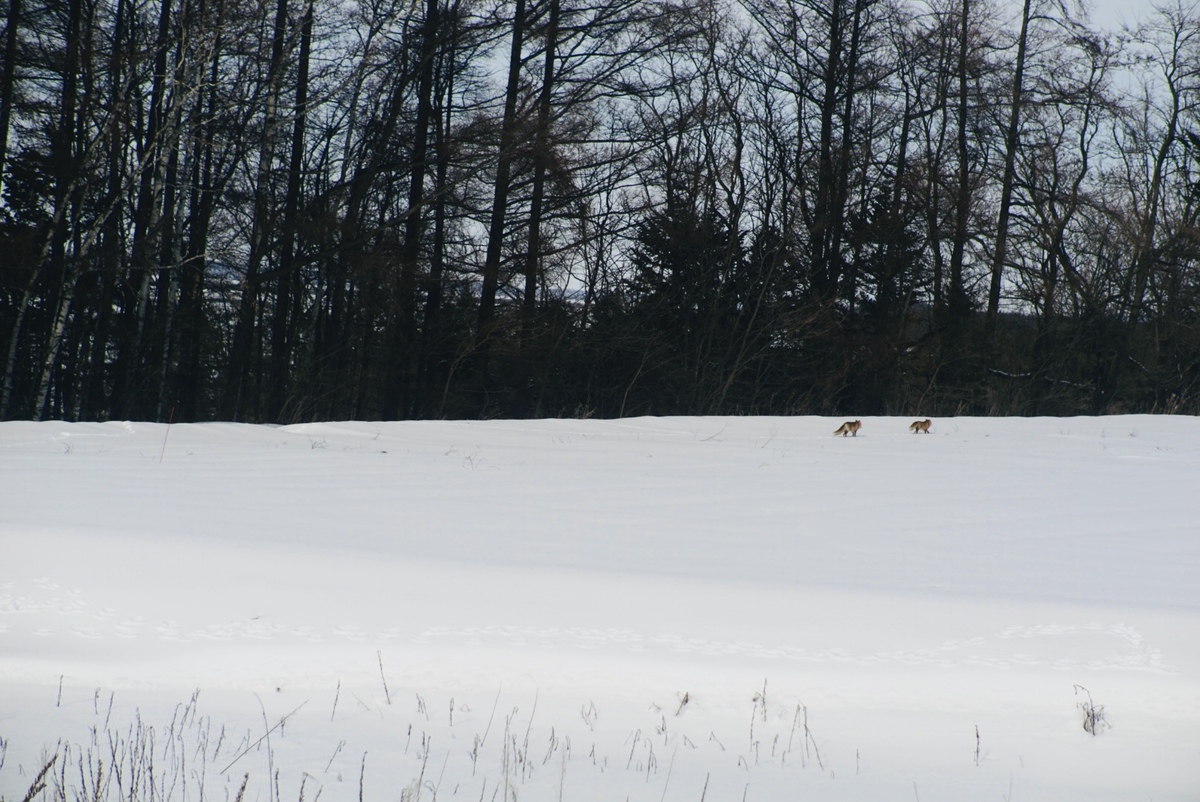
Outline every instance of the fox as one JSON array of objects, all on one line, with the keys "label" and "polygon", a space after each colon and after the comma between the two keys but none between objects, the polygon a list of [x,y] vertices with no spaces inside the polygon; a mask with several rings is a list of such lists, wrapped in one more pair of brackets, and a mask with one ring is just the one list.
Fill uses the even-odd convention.
[{"label": "fox", "polygon": [[908,427],[914,434],[922,432],[928,434],[930,429],[931,423],[931,419],[927,419],[923,420],[915,421]]},{"label": "fox", "polygon": [[860,420],[846,421],[833,433],[835,436],[840,435],[844,437],[848,434],[850,434],[856,437],[858,431],[862,425]]}]

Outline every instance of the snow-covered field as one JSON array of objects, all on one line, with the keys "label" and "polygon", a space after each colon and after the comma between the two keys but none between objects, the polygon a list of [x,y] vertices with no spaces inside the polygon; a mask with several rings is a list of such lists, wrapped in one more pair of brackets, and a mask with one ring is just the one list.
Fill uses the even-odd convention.
[{"label": "snow-covered field", "polygon": [[[888,800],[1200,800],[1200,422],[1193,418],[1125,416],[1065,419],[935,419],[930,436],[909,434],[909,419],[867,418],[858,438],[831,437],[840,420],[817,418],[714,418],[309,424],[299,426],[0,423],[0,798],[20,802],[47,761],[45,799],[199,802],[243,797],[247,800],[549,800],[588,801]],[[1083,728],[1088,704],[1098,715],[1094,736]]]}]

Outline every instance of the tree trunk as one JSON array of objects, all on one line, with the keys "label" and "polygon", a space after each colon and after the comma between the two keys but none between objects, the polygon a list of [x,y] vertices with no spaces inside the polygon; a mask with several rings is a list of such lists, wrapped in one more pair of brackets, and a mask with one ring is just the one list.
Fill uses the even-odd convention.
[{"label": "tree trunk", "polygon": [[434,402],[435,388],[439,386],[446,358],[442,341],[441,326],[449,192],[448,179],[454,102],[455,57],[457,52],[458,26],[458,3],[447,9],[448,17],[444,26],[448,47],[442,60],[445,84],[439,95],[441,102],[435,130],[435,147],[437,155],[434,192],[434,229],[427,288],[422,339],[422,362],[420,370],[420,393],[426,414],[442,414],[441,405]]},{"label": "tree trunk", "polygon": [[[139,418],[161,420],[167,415],[167,380],[171,357],[172,331],[178,299],[178,266],[181,260],[176,224],[181,147],[180,140],[183,105],[175,100],[167,111],[161,138],[166,156],[162,195],[161,232],[155,276],[155,302],[146,352],[146,382],[138,408]],[[186,36],[180,36],[177,45],[173,86],[178,88],[185,83]],[[185,19],[180,26],[184,31],[193,26],[191,21]],[[194,12],[189,3],[184,9],[190,17]]]},{"label": "tree trunk", "polygon": [[[842,260],[841,253],[844,234],[852,146],[853,120],[853,104],[856,92],[860,40],[862,29],[862,13],[865,0],[855,0],[852,18],[849,50],[846,61],[845,96],[837,178],[837,190],[834,203],[831,242],[831,257],[840,270]],[[843,295],[850,309],[853,310],[856,292],[857,272],[852,259],[846,270],[846,284]]]},{"label": "tree trunk", "polygon": [[218,184],[215,148],[219,96],[218,85],[226,5],[225,0],[218,0],[210,13],[207,2],[201,2],[197,13],[203,19],[212,14],[210,56],[205,68],[209,76],[208,84],[204,91],[197,92],[193,108],[191,128],[197,133],[192,142],[188,232],[180,273],[180,323],[176,330],[178,359],[178,399],[177,420],[193,421],[199,419],[205,383],[202,362],[204,349],[206,310],[204,283],[207,270],[207,249]]},{"label": "tree trunk", "polygon": [[293,128],[280,253],[278,288],[272,324],[272,376],[269,394],[267,417],[275,422],[286,422],[284,417],[288,384],[291,377],[293,344],[297,324],[293,310],[296,279],[295,248],[302,184],[309,73],[313,18],[313,1],[308,0],[302,20]]},{"label": "tree trunk", "polygon": [[547,22],[543,78],[538,104],[533,164],[534,170],[528,236],[524,270],[524,291],[522,303],[522,339],[527,340],[532,334],[535,311],[541,247],[541,225],[543,213],[546,171],[549,154],[549,134],[553,89],[555,77],[555,54],[557,43],[560,8],[560,0],[550,0],[549,17]]},{"label": "tree trunk", "polygon": [[15,72],[21,9],[21,0],[10,0],[6,23],[7,27],[7,34],[5,39],[3,67],[0,73],[0,193],[3,193],[8,140],[15,83]]},{"label": "tree trunk", "polygon": [[526,6],[525,0],[516,0],[508,71],[508,75],[491,214],[477,322],[477,340],[485,353],[494,315],[495,299],[498,289],[510,183],[515,135]]},{"label": "tree trunk", "polygon": [[63,286],[48,338],[47,349],[43,364],[34,405],[34,415],[36,420],[44,420],[48,411],[47,405],[54,371],[62,345],[64,333],[70,316],[75,287],[69,276]]},{"label": "tree trunk", "polygon": [[171,11],[171,0],[162,0],[155,49],[149,116],[140,137],[138,158],[142,165],[133,222],[131,253],[131,268],[127,281],[121,321],[113,390],[114,414],[120,417],[130,417],[133,391],[143,374],[143,338],[151,272],[156,251],[153,241],[158,228],[163,178],[161,154],[161,136],[164,125]]},{"label": "tree trunk", "polygon": [[271,224],[271,198],[270,175],[274,160],[277,135],[279,95],[282,81],[284,45],[287,17],[287,0],[277,0],[273,33],[271,62],[268,74],[262,138],[255,182],[255,200],[246,273],[241,283],[241,294],[228,365],[228,381],[222,408],[222,416],[233,421],[257,414],[258,399],[249,397],[254,338],[258,337],[260,273],[269,248]]},{"label": "tree trunk", "polygon": [[971,198],[968,139],[968,102],[969,78],[968,71],[970,0],[962,0],[961,13],[961,38],[959,42],[957,73],[959,96],[957,121],[958,183],[955,204],[955,223],[953,235],[947,303],[950,320],[956,325],[965,319],[968,306],[963,274],[966,242],[968,235],[969,212]]},{"label": "tree trunk", "polygon": [[417,89],[418,101],[411,153],[411,172],[403,241],[400,256],[399,321],[392,327],[390,355],[384,403],[384,415],[390,417],[404,417],[411,414],[413,405],[411,394],[416,336],[416,314],[417,276],[421,242],[424,230],[424,194],[428,162],[428,142],[433,113],[432,100],[435,61],[440,25],[439,0],[427,0],[421,43],[421,58]]},{"label": "tree trunk", "polygon": [[836,186],[833,147],[833,132],[834,118],[837,108],[837,88],[842,56],[842,21],[844,0],[830,0],[830,23],[829,48],[823,74],[823,93],[820,111],[820,128],[818,150],[817,198],[810,233],[812,243],[812,283],[819,299],[827,299],[836,291],[839,275],[835,260],[833,236],[834,230],[833,222]]},{"label": "tree trunk", "polygon": [[83,17],[81,0],[72,0],[68,10],[65,58],[58,129],[52,141],[50,160],[55,182],[55,205],[58,212],[51,233],[45,284],[47,295],[56,310],[50,321],[33,410],[35,419],[41,420],[45,413],[47,400],[74,292],[75,269],[67,264],[66,248],[70,233],[72,215],[67,212],[77,192],[75,169],[75,142],[78,77],[80,66]]},{"label": "tree trunk", "polygon": [[[97,322],[88,363],[89,374],[83,399],[82,418],[103,419],[111,410],[113,402],[106,391],[106,356],[114,313],[113,304],[122,261],[122,244],[121,219],[125,201],[125,180],[121,144],[125,142],[129,128],[126,116],[117,123],[108,155],[108,200],[106,204],[110,209],[105,219],[100,250],[100,287],[96,304]],[[110,104],[113,109],[122,108],[128,91],[125,74],[126,48],[130,47],[126,30],[130,5],[128,0],[118,0],[109,68],[111,84]]]},{"label": "tree trunk", "polygon": [[1019,143],[1019,129],[1023,90],[1023,83],[1031,5],[1031,0],[1024,0],[1012,90],[1012,98],[1005,139],[1005,156],[995,246],[993,256],[985,324],[985,342],[989,348],[992,347],[1001,294],[1002,278],[1007,252],[1008,231],[1015,173],[1015,161]]}]

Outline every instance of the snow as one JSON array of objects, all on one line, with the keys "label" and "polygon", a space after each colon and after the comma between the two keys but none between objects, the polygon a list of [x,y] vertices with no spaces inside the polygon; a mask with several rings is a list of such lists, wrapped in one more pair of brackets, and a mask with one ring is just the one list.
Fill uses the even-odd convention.
[{"label": "snow", "polygon": [[[935,418],[931,435],[909,434],[907,418],[865,418],[858,437],[831,437],[840,420],[810,417],[299,424],[294,426],[0,423],[0,799],[23,800],[42,765],[58,753],[46,795],[118,800],[135,787],[165,800],[235,799],[247,774],[245,800],[733,800],[1200,800],[1200,421],[1181,417],[1122,416],[1095,418]],[[1087,703],[1104,710],[1095,736],[1082,728]]]}]

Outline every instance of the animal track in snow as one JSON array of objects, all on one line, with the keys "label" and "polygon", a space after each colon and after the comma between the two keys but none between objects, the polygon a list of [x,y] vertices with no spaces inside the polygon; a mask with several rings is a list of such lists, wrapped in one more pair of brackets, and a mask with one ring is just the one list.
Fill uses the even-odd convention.
[{"label": "animal track in snow", "polygon": [[[1044,666],[1061,671],[1117,669],[1177,674],[1160,649],[1147,645],[1143,634],[1125,622],[1044,623],[1011,625],[988,635],[974,635],[919,648],[867,651],[835,647],[819,648],[714,639],[672,634],[649,634],[622,627],[603,628],[494,625],[455,628],[430,627],[415,632],[394,626],[376,631],[349,623],[326,628],[293,625],[261,618],[186,625],[171,619],[149,622],[141,616],[120,615],[116,608],[95,606],[77,590],[65,589],[51,578],[41,577],[21,583],[6,582],[0,586],[0,634],[9,635],[22,631],[47,638],[54,631],[64,631],[88,640],[153,638],[178,643],[209,641],[298,639],[310,642],[337,641],[426,644],[447,641],[480,648],[495,646],[519,650],[551,651],[561,649],[588,651],[607,649],[637,654],[661,652],[683,655],[731,656],[805,663],[839,663],[866,666],[931,666],[948,669],[962,664],[1002,669]],[[47,615],[64,616],[63,628],[51,628]]]},{"label": "animal track in snow", "polygon": [[6,594],[0,596],[0,614],[9,613],[27,613],[34,612],[41,609],[41,605],[36,602],[33,598],[28,596]]},{"label": "animal track in snow", "polygon": [[118,637],[130,639],[140,637],[141,633],[140,631],[145,622],[139,616],[131,619],[126,619],[117,624],[114,628],[115,633]]},{"label": "animal track in snow", "polygon": [[368,634],[357,627],[349,626],[336,626],[333,630],[334,635],[342,637],[354,641],[361,641],[368,638]]},{"label": "animal track in snow", "polygon": [[[412,639],[419,644],[439,640],[458,640],[474,646],[492,642],[518,648],[565,646],[584,650],[611,647],[638,653],[661,648],[680,654],[745,656],[799,662],[851,663],[866,666],[894,664],[914,666],[931,665],[948,669],[958,665],[974,665],[1004,669],[1045,665],[1061,670],[1121,668],[1176,674],[1177,669],[1165,662],[1161,650],[1144,646],[1142,634],[1126,624],[1103,625],[1094,622],[1082,625],[1011,626],[993,635],[946,641],[935,647],[867,653],[840,648],[812,649],[745,642],[722,641],[664,634],[649,636],[626,630],[520,628],[516,627],[428,628]],[[1045,638],[1047,646],[1037,653],[1012,649],[1005,642],[1017,638]]]}]

